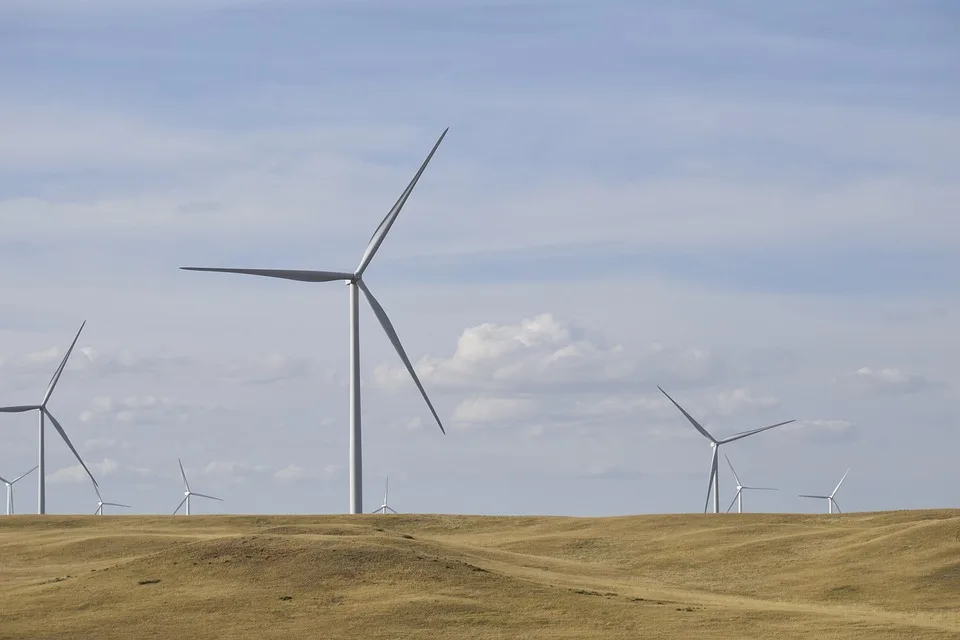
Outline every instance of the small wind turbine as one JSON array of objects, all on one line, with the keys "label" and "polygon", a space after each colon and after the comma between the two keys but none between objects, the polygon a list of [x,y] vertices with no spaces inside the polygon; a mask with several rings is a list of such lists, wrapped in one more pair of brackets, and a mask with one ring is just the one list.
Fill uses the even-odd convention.
[{"label": "small wind turbine", "polygon": [[190,500],[191,496],[194,496],[211,499],[219,501],[224,501],[220,498],[191,491],[186,477],[182,463],[178,457],[178,462],[180,466],[181,474],[185,485],[184,498],[172,514],[175,515],[179,511],[180,507],[185,505],[185,515],[190,516]]},{"label": "small wind turbine", "polygon": [[725,453],[725,458],[737,482],[737,493],[726,512],[729,513],[735,503],[737,503],[738,509],[738,513],[742,513],[742,496],[743,490],[770,490],[775,491],[778,489],[772,488],[744,486],[740,480],[732,464]]},{"label": "small wind turbine", "polygon": [[388,511],[397,514],[397,511],[388,505],[388,497],[389,477],[386,478],[385,491],[384,498],[382,506],[376,510],[371,513],[375,514],[386,514]]},{"label": "small wind turbine", "polygon": [[835,495],[845,479],[851,468],[848,469],[843,476],[840,481],[831,494],[826,496],[822,495],[817,495],[799,494],[799,497],[809,498],[824,499],[828,501],[828,514],[833,514],[833,508],[835,505],[838,513],[842,513],[834,498]]},{"label": "small wind turbine", "polygon": [[794,422],[794,419],[745,432],[741,432],[727,438],[717,440],[670,396],[658,385],[659,390],[665,395],[700,433],[709,440],[712,451],[712,461],[704,512],[706,513],[710,500],[711,490],[713,494],[714,513],[719,513],[719,489],[718,456],[720,446],[773,428]]},{"label": "small wind turbine", "polygon": [[56,371],[51,379],[41,402],[37,405],[28,405],[0,407],[0,413],[22,413],[37,410],[39,414],[39,453],[38,502],[38,514],[45,514],[45,460],[44,417],[48,417],[57,431],[93,482],[97,486],[97,481],[85,464],[58,421],[47,408],[47,404],[81,333],[85,325],[84,321]]},{"label": "small wind turbine", "polygon": [[34,468],[9,481],[2,477],[0,479],[6,486],[6,515],[14,515],[13,485],[20,480],[31,473],[39,467],[35,466]]},{"label": "small wind turbine", "polygon": [[131,508],[130,505],[120,504],[121,503],[104,502],[100,493],[99,489],[95,486],[95,490],[97,494],[98,500],[98,507],[94,514],[95,515],[103,515],[103,508],[106,504],[106,506],[113,506],[118,507]]},{"label": "small wind turbine", "polygon": [[443,433],[445,433],[442,423],[410,361],[389,318],[364,281],[363,276],[431,159],[448,131],[445,129],[411,181],[381,222],[371,237],[358,266],[353,272],[330,271],[195,267],[179,267],[184,270],[243,274],[315,283],[343,281],[349,286],[349,405],[349,474],[349,505],[351,514],[362,514],[362,476],[361,421],[359,296],[362,292]]}]

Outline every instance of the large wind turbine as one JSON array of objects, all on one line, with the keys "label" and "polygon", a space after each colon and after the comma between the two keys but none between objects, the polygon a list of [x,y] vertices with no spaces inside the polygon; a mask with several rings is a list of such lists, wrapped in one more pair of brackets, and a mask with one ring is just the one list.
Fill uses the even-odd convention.
[{"label": "large wind turbine", "polygon": [[45,514],[45,446],[44,436],[45,416],[49,418],[55,428],[93,482],[97,486],[97,481],[85,464],[58,421],[47,408],[47,404],[83,329],[85,325],[84,321],[50,381],[42,400],[38,405],[29,405],[0,407],[0,413],[22,413],[37,410],[39,414],[39,459],[38,498],[38,514]]},{"label": "large wind turbine", "polygon": [[389,512],[396,514],[398,512],[388,505],[388,497],[389,479],[387,476],[385,486],[385,491],[383,503],[378,509],[372,512],[374,514],[386,514]]},{"label": "large wind turbine", "polygon": [[190,500],[191,496],[196,496],[219,501],[224,501],[220,498],[191,491],[188,483],[182,463],[178,457],[178,459],[182,477],[185,486],[184,497],[182,501],[178,505],[173,514],[174,516],[179,511],[180,507],[185,505],[185,515],[190,516]]},{"label": "large wind turbine", "polygon": [[711,492],[713,492],[714,513],[719,513],[719,490],[718,457],[720,446],[773,428],[794,422],[794,419],[749,431],[739,433],[724,439],[716,439],[670,396],[658,385],[658,389],[665,395],[700,433],[709,440],[712,451],[711,469],[708,484],[708,489],[704,512],[706,513],[709,505]]},{"label": "large wind turbine", "polygon": [[131,508],[130,505],[120,504],[121,503],[103,502],[101,494],[98,487],[94,486],[98,499],[98,507],[94,514],[95,515],[103,515],[103,506],[113,506],[118,507]]},{"label": "large wind turbine", "polygon": [[6,515],[14,515],[13,489],[13,485],[39,467],[35,467],[17,477],[12,480],[7,480],[1,476],[0,479],[6,486]]},{"label": "large wind turbine", "polygon": [[845,479],[850,470],[849,467],[832,493],[826,496],[822,495],[817,495],[799,494],[799,497],[823,499],[827,500],[828,508],[828,514],[833,514],[833,507],[836,506],[838,513],[842,513],[834,498],[835,495]]},{"label": "large wind turbine", "polygon": [[352,272],[231,268],[179,267],[184,270],[235,273],[269,277],[308,282],[346,281],[349,289],[349,316],[350,322],[349,355],[350,380],[349,385],[350,399],[349,422],[350,429],[349,450],[350,483],[349,490],[350,514],[363,514],[362,503],[361,403],[360,383],[359,291],[363,294],[413,380],[441,430],[445,434],[442,423],[402,346],[396,331],[384,310],[362,279],[363,275],[447,132],[448,127],[441,135],[411,181],[374,232],[357,268]]},{"label": "large wind turbine", "polygon": [[774,488],[746,486],[742,484],[732,464],[727,456],[725,454],[725,458],[737,482],[737,492],[732,502],[726,511],[729,513],[735,502],[738,507],[738,513],[742,513],[742,494],[744,490],[769,490],[774,491],[778,490]]}]

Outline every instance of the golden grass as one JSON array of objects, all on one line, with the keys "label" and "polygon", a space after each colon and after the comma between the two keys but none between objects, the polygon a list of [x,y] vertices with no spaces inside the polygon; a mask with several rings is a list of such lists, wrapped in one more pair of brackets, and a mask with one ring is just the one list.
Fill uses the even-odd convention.
[{"label": "golden grass", "polygon": [[960,639],[960,510],[841,515],[681,515],[598,518],[487,517],[419,515],[362,516],[10,517],[0,518],[0,638],[170,638],[180,640],[224,638],[456,638],[777,638]]}]

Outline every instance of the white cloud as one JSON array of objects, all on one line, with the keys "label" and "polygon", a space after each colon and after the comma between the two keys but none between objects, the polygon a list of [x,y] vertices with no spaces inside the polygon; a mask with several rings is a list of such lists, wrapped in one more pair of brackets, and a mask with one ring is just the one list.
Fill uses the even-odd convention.
[{"label": "white cloud", "polygon": [[162,424],[172,422],[188,422],[196,413],[207,413],[226,410],[223,406],[215,402],[186,402],[167,397],[159,397],[148,394],[140,396],[132,395],[117,399],[112,396],[97,396],[91,400],[89,408],[81,412],[80,420],[86,423],[103,420],[127,424]]},{"label": "white cloud", "polygon": [[859,438],[859,432],[857,427],[852,421],[834,419],[830,420],[816,419],[814,420],[803,420],[778,428],[781,432],[797,435],[802,438],[815,442],[847,442]]},{"label": "white cloud", "polygon": [[253,361],[231,367],[227,371],[227,376],[236,382],[244,384],[272,384],[307,377],[312,373],[311,361],[305,358],[293,357],[280,353],[274,352]]},{"label": "white cloud", "polygon": [[478,396],[466,399],[460,402],[453,412],[452,419],[456,426],[467,428],[479,424],[501,424],[525,419],[534,415],[540,403],[530,398]]},{"label": "white cloud", "polygon": [[83,445],[84,449],[89,451],[106,450],[112,449],[118,446],[118,441],[111,438],[93,438],[85,440]]},{"label": "white cloud", "polygon": [[[50,476],[50,482],[56,484],[79,484],[85,482],[89,482],[89,478],[81,465],[76,465],[64,468],[58,470]],[[87,463],[87,465],[93,475],[100,481],[102,477],[112,475],[118,468],[118,463],[112,459],[106,458],[103,461],[94,463]]]},{"label": "white cloud", "polygon": [[934,384],[923,376],[909,373],[896,368],[875,369],[868,367],[863,367],[851,374],[847,374],[838,378],[838,382],[846,389],[854,392],[875,395],[902,395],[915,393],[930,388]]},{"label": "white cloud", "polygon": [[[708,352],[695,348],[671,348],[655,343],[638,353],[630,354],[620,345],[607,346],[601,337],[565,323],[547,312],[511,325],[482,324],[464,329],[450,358],[422,357],[415,367],[422,379],[442,388],[454,389],[521,390],[527,393],[563,390],[580,393],[654,380],[702,379],[718,365]],[[401,367],[383,363],[374,369],[374,380],[378,385],[392,389],[406,388],[410,383],[408,373]]]},{"label": "white cloud", "polygon": [[202,471],[203,475],[213,476],[236,483],[244,482],[244,479],[252,475],[266,472],[268,468],[262,465],[252,465],[247,463],[235,461],[212,461],[206,465]]},{"label": "white cloud", "polygon": [[777,406],[780,402],[779,398],[771,396],[755,396],[749,389],[741,388],[731,390],[723,391],[718,394],[717,399],[718,412],[724,415],[728,415],[748,407],[768,407]]}]

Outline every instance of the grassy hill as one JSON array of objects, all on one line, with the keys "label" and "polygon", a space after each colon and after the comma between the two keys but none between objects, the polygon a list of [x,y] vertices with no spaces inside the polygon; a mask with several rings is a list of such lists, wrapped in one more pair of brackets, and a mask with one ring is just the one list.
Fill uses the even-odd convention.
[{"label": "grassy hill", "polygon": [[432,515],[344,516],[39,517],[0,517],[0,638],[155,638],[195,640],[219,638],[526,638],[861,638],[960,639],[960,509],[840,515],[666,515],[606,518],[486,517]]}]

